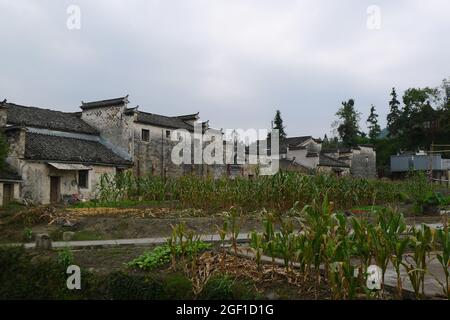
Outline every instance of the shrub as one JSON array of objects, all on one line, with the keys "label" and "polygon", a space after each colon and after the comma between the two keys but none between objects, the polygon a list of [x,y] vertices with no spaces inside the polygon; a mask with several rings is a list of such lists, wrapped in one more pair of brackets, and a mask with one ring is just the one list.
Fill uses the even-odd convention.
[{"label": "shrub", "polygon": [[185,276],[181,274],[170,274],[165,277],[164,282],[164,299],[173,300],[189,300],[193,298],[193,288],[192,281]]},{"label": "shrub", "polygon": [[57,259],[60,264],[66,268],[71,265],[72,265],[74,261],[74,257],[72,252],[69,247],[65,247],[63,248],[58,250]]},{"label": "shrub", "polygon": [[24,247],[0,247],[0,299],[64,299],[69,298],[71,294],[66,286],[66,279],[65,268],[60,264],[48,257],[32,257],[26,253]]},{"label": "shrub", "polygon": [[200,299],[205,300],[243,300],[254,299],[255,295],[249,288],[248,284],[239,281],[226,274],[219,274],[213,276],[208,280],[203,289],[200,295]]},{"label": "shrub", "polygon": [[150,300],[159,299],[163,296],[164,288],[162,281],[154,277],[146,275],[132,275],[119,271],[111,274],[108,278],[108,296],[115,300]]}]

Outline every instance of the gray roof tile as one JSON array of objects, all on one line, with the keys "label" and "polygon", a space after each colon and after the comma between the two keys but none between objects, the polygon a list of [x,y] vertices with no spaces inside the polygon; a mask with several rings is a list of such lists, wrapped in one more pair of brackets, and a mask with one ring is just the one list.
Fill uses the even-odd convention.
[{"label": "gray roof tile", "polygon": [[103,100],[88,102],[83,102],[82,100],[82,105],[79,107],[82,109],[92,109],[105,107],[114,106],[120,106],[126,104],[128,104],[128,95],[124,97]]},{"label": "gray roof tile", "polygon": [[31,160],[40,160],[57,161],[79,163],[103,164],[118,165],[131,165],[131,162],[121,157],[97,141],[84,140],[72,138],[27,132],[26,135],[25,154],[25,158]]},{"label": "gray roof tile", "polygon": [[328,156],[322,153],[319,156],[319,166],[336,167],[348,167],[350,166],[343,162]]},{"label": "gray roof tile", "polygon": [[158,126],[175,129],[185,129],[189,131],[193,131],[195,127],[185,122],[182,118],[178,117],[171,117],[139,111],[136,111],[137,115],[136,122],[153,125]]},{"label": "gray roof tile", "polygon": [[97,134],[98,132],[84,121],[80,119],[79,114],[75,113],[69,113],[34,107],[28,107],[10,103],[6,103],[7,111],[7,124],[20,125],[31,127],[42,128],[53,130],[91,134]]}]

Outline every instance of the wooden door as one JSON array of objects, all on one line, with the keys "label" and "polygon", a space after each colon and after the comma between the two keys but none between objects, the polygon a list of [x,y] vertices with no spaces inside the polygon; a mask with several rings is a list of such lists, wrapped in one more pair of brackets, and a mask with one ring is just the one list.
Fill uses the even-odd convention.
[{"label": "wooden door", "polygon": [[60,177],[50,177],[51,181],[50,182],[50,202],[52,203],[56,203],[60,201]]},{"label": "wooden door", "polygon": [[3,204],[4,206],[8,204],[13,201],[14,197],[14,188],[12,184],[3,184]]}]

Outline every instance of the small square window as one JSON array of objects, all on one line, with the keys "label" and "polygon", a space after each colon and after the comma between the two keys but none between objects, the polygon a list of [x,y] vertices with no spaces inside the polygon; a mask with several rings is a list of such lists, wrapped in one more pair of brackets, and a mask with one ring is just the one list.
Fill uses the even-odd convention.
[{"label": "small square window", "polygon": [[78,184],[80,188],[82,188],[87,189],[89,186],[88,181],[89,175],[89,171],[87,170],[81,170],[79,171],[78,172]]},{"label": "small square window", "polygon": [[170,138],[171,133],[170,130],[166,130],[166,138]]},{"label": "small square window", "polygon": [[146,129],[142,129],[142,136],[141,134],[142,141],[146,141],[146,142],[150,141],[150,131]]}]

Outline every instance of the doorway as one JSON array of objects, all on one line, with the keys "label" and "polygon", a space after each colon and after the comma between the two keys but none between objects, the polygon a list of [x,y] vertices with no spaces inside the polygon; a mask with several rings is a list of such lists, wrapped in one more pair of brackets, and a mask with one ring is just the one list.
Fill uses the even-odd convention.
[{"label": "doorway", "polygon": [[4,206],[7,205],[13,201],[14,197],[14,188],[13,184],[9,184],[5,183],[4,185],[3,183],[3,204]]},{"label": "doorway", "polygon": [[60,201],[60,177],[50,177],[50,203],[56,203]]}]

